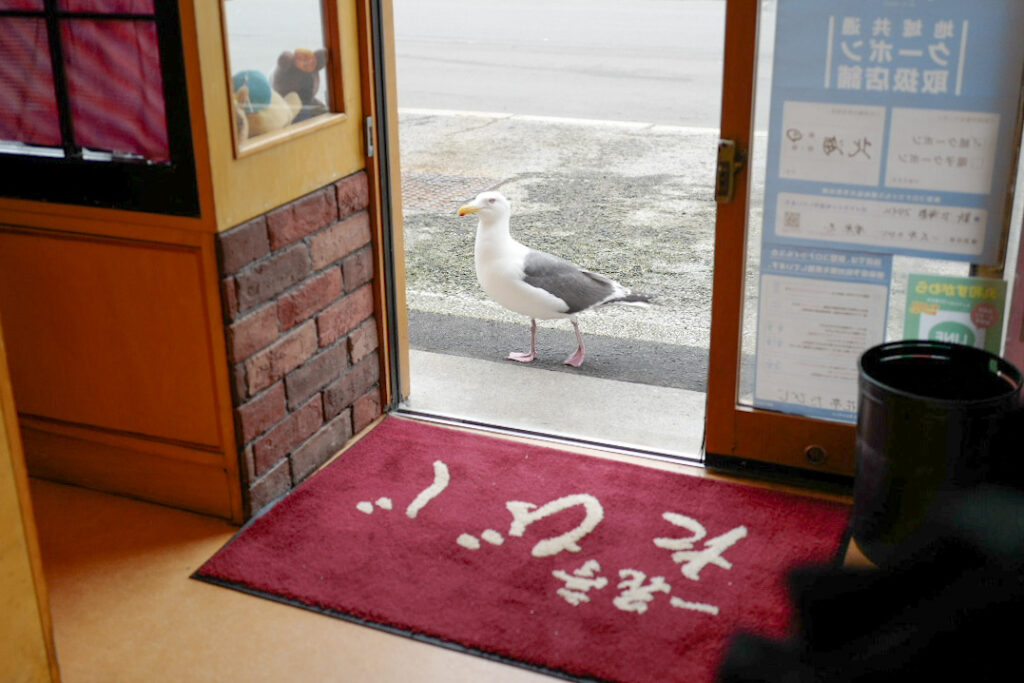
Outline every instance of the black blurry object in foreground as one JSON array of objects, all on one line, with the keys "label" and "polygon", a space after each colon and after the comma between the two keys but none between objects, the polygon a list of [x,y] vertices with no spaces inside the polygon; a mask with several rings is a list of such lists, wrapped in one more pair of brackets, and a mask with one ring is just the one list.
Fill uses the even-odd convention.
[{"label": "black blurry object in foreground", "polygon": [[788,577],[795,608],[796,633],[790,640],[779,642],[744,633],[732,638],[719,672],[719,683],[887,682],[892,681],[999,681],[1024,680],[1021,615],[1024,606],[1024,492],[1010,487],[984,486],[950,495],[929,519],[916,547],[886,569],[801,569]]}]

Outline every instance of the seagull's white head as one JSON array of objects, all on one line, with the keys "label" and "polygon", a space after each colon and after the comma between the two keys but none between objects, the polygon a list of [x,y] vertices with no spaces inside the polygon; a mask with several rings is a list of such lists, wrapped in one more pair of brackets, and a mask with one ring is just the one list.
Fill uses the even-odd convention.
[{"label": "seagull's white head", "polygon": [[464,216],[472,214],[479,214],[480,220],[485,223],[492,223],[496,220],[507,219],[511,213],[510,203],[506,197],[498,192],[485,192],[476,196],[471,202],[461,207],[458,211],[458,216]]}]

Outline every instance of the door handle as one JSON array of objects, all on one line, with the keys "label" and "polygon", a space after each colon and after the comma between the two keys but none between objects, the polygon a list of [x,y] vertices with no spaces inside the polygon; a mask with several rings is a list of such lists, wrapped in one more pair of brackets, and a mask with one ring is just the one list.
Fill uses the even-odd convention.
[{"label": "door handle", "polygon": [[715,189],[715,198],[718,203],[728,203],[732,201],[735,193],[736,175],[744,168],[746,160],[746,153],[737,144],[735,140],[721,139],[718,144],[717,163]]}]

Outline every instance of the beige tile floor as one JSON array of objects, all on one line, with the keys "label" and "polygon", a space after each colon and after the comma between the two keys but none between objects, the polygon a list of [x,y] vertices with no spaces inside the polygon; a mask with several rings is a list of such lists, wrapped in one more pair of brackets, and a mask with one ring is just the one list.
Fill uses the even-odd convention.
[{"label": "beige tile floor", "polygon": [[32,481],[32,492],[51,607],[58,659],[64,683],[99,683],[286,682],[407,683],[420,681],[522,683],[553,679],[523,669],[490,661],[192,580],[188,576],[235,533],[236,528],[223,521],[156,505],[49,482]]},{"label": "beige tile floor", "polygon": [[[33,480],[31,489],[53,619],[58,659],[64,683],[176,682],[237,681],[382,683],[457,682],[527,683],[555,679],[528,670],[461,653],[192,580],[188,577],[238,530],[227,522],[170,508],[65,485]],[[597,457],[611,457],[653,467],[711,477],[704,470],[661,461],[640,460],[632,456],[590,452]],[[849,500],[842,496],[816,494],[829,499]],[[771,486],[783,490],[798,491],[789,487]]]}]

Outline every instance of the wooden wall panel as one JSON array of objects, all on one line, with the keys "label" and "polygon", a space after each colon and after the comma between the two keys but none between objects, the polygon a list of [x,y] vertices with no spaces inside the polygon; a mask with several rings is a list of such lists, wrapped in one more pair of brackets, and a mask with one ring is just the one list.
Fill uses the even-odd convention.
[{"label": "wooden wall panel", "polygon": [[223,443],[217,411],[214,364],[199,248],[186,247],[67,234],[0,228],[0,307],[3,311],[12,375],[21,413],[72,423],[215,448]]},{"label": "wooden wall panel", "polygon": [[85,430],[66,430],[79,432],[81,438],[47,429],[36,429],[32,420],[23,420],[22,433],[31,473],[37,477],[135,497],[197,512],[230,519],[237,513],[232,509],[233,489],[238,489],[237,474],[227,472],[220,459],[210,457],[205,463],[199,458],[164,452],[166,448],[161,443],[126,437],[114,437]]}]

